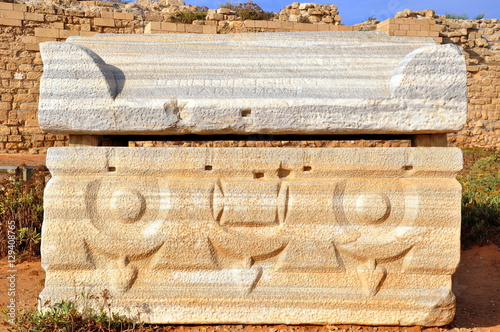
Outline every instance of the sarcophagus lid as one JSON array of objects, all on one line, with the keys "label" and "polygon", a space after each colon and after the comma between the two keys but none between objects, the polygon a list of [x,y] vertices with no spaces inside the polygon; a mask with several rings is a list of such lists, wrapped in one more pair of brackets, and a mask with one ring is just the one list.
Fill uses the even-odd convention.
[{"label": "sarcophagus lid", "polygon": [[231,34],[223,35],[176,34],[160,35],[97,35],[93,37],[71,37],[65,42],[49,42],[40,44],[44,70],[41,82],[39,121],[42,129],[50,132],[69,134],[247,134],[258,133],[291,134],[422,134],[454,132],[461,128],[467,117],[467,96],[465,59],[460,49],[453,45],[438,45],[430,38],[390,37],[381,32],[298,32],[292,33]]}]

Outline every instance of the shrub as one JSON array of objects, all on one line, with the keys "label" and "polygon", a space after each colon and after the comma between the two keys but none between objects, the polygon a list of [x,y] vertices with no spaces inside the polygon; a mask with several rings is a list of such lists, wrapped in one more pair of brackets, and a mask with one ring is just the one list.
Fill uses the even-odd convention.
[{"label": "shrub", "polygon": [[462,20],[466,20],[468,19],[468,15],[466,13],[462,14],[460,14],[446,13],[446,19],[453,19]]},{"label": "shrub", "polygon": [[237,17],[241,20],[269,20],[274,18],[275,14],[271,12],[266,12],[258,5],[252,1],[249,0],[245,3],[232,3],[230,0],[223,4],[220,4],[219,8],[226,8],[235,11]]},{"label": "shrub", "polygon": [[12,180],[4,180],[0,182],[0,258],[8,253],[8,236],[15,232],[16,244],[16,254],[20,260],[35,257],[40,254],[40,248],[39,244],[43,217],[43,192],[45,185],[45,178],[47,174],[44,167],[35,170],[32,178],[28,181],[24,181],[18,176]]},{"label": "shrub", "polygon": [[80,310],[74,301],[62,301],[49,307],[49,308],[43,311],[33,308],[22,310],[18,313],[13,327],[9,328],[9,332],[44,331],[59,332],[114,332],[137,331],[136,328],[141,329],[143,326],[124,316],[112,312],[109,302],[110,297],[108,291],[104,290],[101,294],[101,298],[97,297],[86,297],[76,299],[78,300],[102,300],[103,304],[96,310],[85,305]]},{"label": "shrub", "polygon": [[233,9],[235,5],[236,4],[234,4],[229,0],[224,3],[220,3],[219,5],[219,8],[225,8],[233,10]]},{"label": "shrub", "polygon": [[[490,241],[500,246],[500,152],[492,152],[480,158],[476,161],[467,173],[458,179],[463,184],[462,207],[462,245],[466,248],[474,244],[483,245]],[[473,153],[473,151],[467,151],[465,153]]]},{"label": "shrub", "polygon": [[175,23],[178,23],[191,24],[196,20],[205,20],[207,14],[206,12],[198,11],[192,11],[188,12],[177,12],[171,16],[171,21]]}]

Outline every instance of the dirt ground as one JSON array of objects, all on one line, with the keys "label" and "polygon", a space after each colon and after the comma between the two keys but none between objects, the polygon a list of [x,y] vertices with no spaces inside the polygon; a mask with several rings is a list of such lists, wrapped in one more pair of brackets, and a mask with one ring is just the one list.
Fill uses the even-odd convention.
[{"label": "dirt ground", "polygon": [[[419,331],[434,332],[452,331],[457,332],[471,331],[476,332],[500,332],[500,248],[494,245],[475,247],[462,252],[461,262],[457,272],[454,277],[454,291],[457,298],[457,311],[455,319],[450,325],[442,328],[363,326],[297,326],[275,325],[258,326],[244,325],[206,326],[171,326],[162,328],[163,331],[190,332],[232,331],[245,332],[317,332],[346,331],[402,331],[415,332]],[[39,261],[20,263],[16,265],[16,297],[18,309],[36,306],[38,294],[42,291],[44,283],[45,273]],[[8,278],[10,269],[6,257],[0,261],[0,308],[5,308],[10,298],[7,291],[9,287]],[[6,323],[0,323],[0,331],[6,331],[7,327]]]},{"label": "dirt ground", "polygon": [[46,155],[40,155],[6,154],[0,154],[0,166],[19,166],[23,165],[30,166],[36,166],[45,165]]}]

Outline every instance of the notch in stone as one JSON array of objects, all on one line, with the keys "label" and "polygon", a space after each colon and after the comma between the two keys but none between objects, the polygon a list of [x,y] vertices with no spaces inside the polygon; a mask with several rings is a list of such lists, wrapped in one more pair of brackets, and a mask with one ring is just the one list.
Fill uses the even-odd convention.
[{"label": "notch in stone", "polygon": [[116,171],[116,167],[113,166],[109,166],[108,168],[108,172],[115,172]]},{"label": "notch in stone", "polygon": [[303,166],[303,171],[306,172],[313,170],[312,169],[312,167],[310,166]]},{"label": "notch in stone", "polygon": [[262,172],[253,172],[254,178],[257,179],[262,178],[264,177],[264,173]]},{"label": "notch in stone", "polygon": [[252,109],[242,109],[241,112],[241,117],[248,117],[250,116],[252,111],[250,110]]},{"label": "notch in stone", "polygon": [[411,165],[407,165],[403,166],[403,168],[405,171],[409,171],[413,170],[413,166]]},{"label": "notch in stone", "polygon": [[284,178],[288,176],[289,174],[290,176],[291,170],[285,169],[281,167],[277,170],[278,176],[280,178]]},{"label": "notch in stone", "polygon": [[207,171],[211,171],[213,168],[213,166],[211,165],[205,165],[205,168],[203,168]]}]

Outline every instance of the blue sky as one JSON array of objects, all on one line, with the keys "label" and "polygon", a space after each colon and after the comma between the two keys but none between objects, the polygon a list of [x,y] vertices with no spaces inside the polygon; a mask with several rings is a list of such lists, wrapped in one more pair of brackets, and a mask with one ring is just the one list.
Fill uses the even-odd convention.
[{"label": "blue sky", "polygon": [[[500,0],[478,0],[474,1],[468,0],[374,0],[332,0],[326,1],[318,0],[300,1],[301,2],[311,2],[323,4],[334,4],[338,6],[340,14],[342,17],[342,23],[349,25],[360,23],[370,16],[373,16],[380,20],[394,17],[395,13],[406,8],[414,10],[434,9],[437,14],[443,15],[447,13],[460,14],[466,13],[471,18],[481,13],[485,13],[487,18],[496,18],[500,19]],[[287,5],[291,4],[294,0],[253,0],[266,11],[277,12]],[[186,0],[186,3],[192,5],[206,6],[213,9],[218,8],[220,3],[225,3],[225,0]],[[234,0],[231,2],[246,2],[246,0]]]}]

